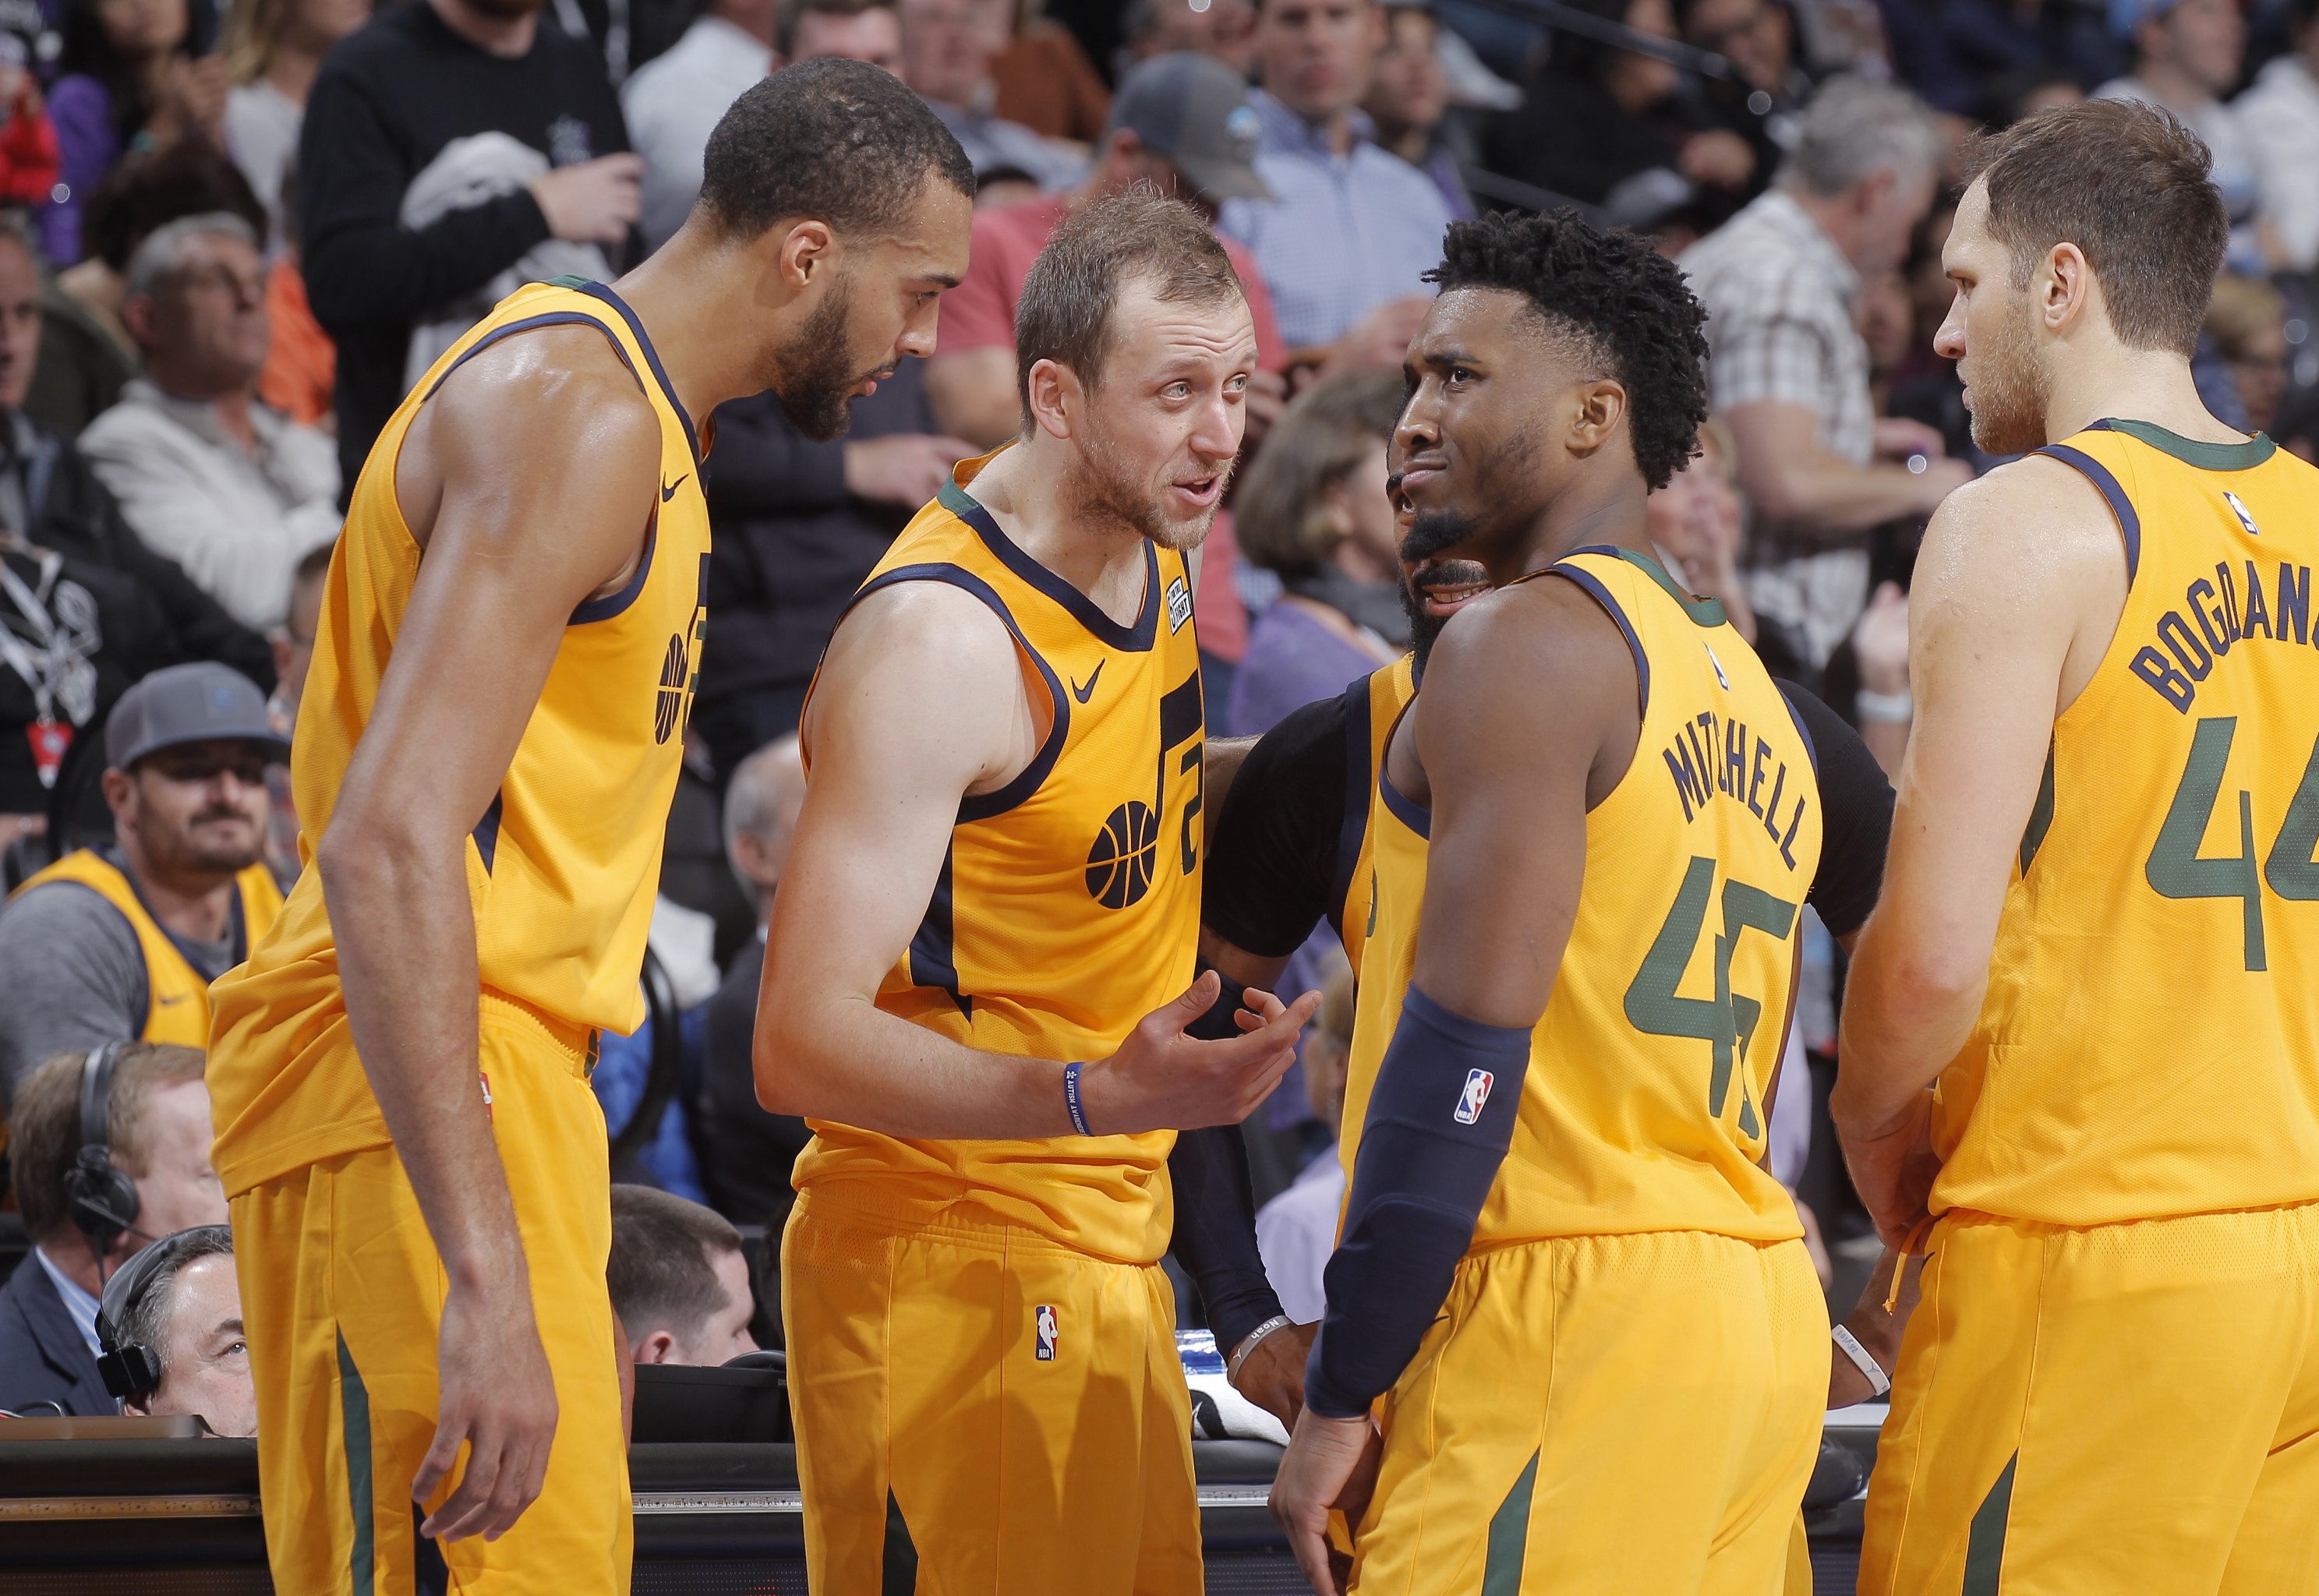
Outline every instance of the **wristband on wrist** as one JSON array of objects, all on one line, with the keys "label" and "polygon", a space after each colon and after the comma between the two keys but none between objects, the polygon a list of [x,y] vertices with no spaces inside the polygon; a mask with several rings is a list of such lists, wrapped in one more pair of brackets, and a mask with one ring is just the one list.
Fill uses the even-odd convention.
[{"label": "wristband on wrist", "polygon": [[1075,1132],[1081,1136],[1094,1136],[1083,1110],[1080,1090],[1079,1077],[1084,1067],[1082,1062],[1076,1061],[1066,1064],[1063,1078],[1063,1086],[1066,1106]]},{"label": "wristband on wrist", "polygon": [[1840,1323],[1832,1326],[1831,1334],[1836,1345],[1869,1382],[1873,1394],[1881,1397],[1890,1392],[1892,1384],[1887,1373],[1847,1327]]},{"label": "wristband on wrist", "polygon": [[1863,721],[1892,724],[1904,724],[1913,719],[1913,697],[1910,690],[1904,688],[1897,693],[1884,693],[1861,690],[1855,695],[1856,716]]},{"label": "wristband on wrist", "polygon": [[1227,1362],[1227,1380],[1236,1387],[1238,1375],[1243,1364],[1260,1342],[1277,1330],[1290,1327],[1294,1321],[1285,1314],[1277,1314],[1260,1324],[1240,1340],[1230,1353]]}]

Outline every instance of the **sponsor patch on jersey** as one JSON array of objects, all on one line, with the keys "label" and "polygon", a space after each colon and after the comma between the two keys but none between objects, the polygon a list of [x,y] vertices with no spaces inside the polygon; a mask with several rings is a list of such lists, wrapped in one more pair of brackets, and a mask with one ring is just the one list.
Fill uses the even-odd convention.
[{"label": "sponsor patch on jersey", "polygon": [[1484,1111],[1493,1084],[1493,1075],[1490,1071],[1476,1068],[1470,1070],[1453,1116],[1459,1124],[1472,1125],[1476,1123]]},{"label": "sponsor patch on jersey", "polygon": [[1179,576],[1171,580],[1165,592],[1171,635],[1178,630],[1192,615],[1192,600],[1185,580]]},{"label": "sponsor patch on jersey", "polygon": [[2245,529],[2251,536],[2260,536],[2260,529],[2243,503],[2234,493],[2225,491],[2221,495]]},{"label": "sponsor patch on jersey", "polygon": [[1051,1305],[1042,1304],[1035,1307],[1035,1358],[1040,1361],[1054,1361],[1059,1339],[1055,1309]]}]

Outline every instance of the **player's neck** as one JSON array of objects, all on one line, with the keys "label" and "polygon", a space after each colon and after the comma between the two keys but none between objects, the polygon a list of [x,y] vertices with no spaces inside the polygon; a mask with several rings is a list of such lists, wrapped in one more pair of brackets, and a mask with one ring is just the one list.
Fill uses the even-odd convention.
[{"label": "player's neck", "polygon": [[2058,372],[2047,403],[2045,436],[2050,442],[2063,439],[2102,419],[2145,421],[2192,440],[2228,444],[2242,441],[2246,436],[2214,418],[2199,397],[2188,360],[2170,352],[2120,349],[2099,357],[2077,360]]},{"label": "player's neck", "polygon": [[1475,554],[1490,574],[1493,585],[1501,585],[1551,565],[1576,549],[1593,546],[1619,546],[1647,554],[1650,551],[1646,508],[1647,491],[1639,475],[1630,469],[1581,476],[1544,506],[1528,526],[1496,550],[1479,550]]},{"label": "player's neck", "polygon": [[[696,424],[703,423],[719,404],[763,391],[764,347],[787,341],[803,313],[793,310],[794,297],[763,272],[753,251],[721,245],[690,224],[612,286],[636,314],[678,399]],[[762,339],[735,338],[730,308],[741,303],[774,324]]]},{"label": "player's neck", "polygon": [[1002,531],[1027,555],[1084,594],[1115,622],[1132,623],[1143,604],[1146,557],[1143,535],[1132,526],[1089,514],[1072,488],[1073,457],[1066,446],[1033,429],[1031,437],[997,455],[969,484],[969,491],[999,524]]}]

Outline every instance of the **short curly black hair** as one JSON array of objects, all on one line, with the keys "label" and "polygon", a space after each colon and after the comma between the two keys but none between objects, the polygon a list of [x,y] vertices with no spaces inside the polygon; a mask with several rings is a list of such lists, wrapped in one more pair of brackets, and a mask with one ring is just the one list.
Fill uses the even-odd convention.
[{"label": "short curly black hair", "polygon": [[1572,211],[1528,216],[1493,214],[1452,224],[1445,234],[1443,262],[1426,275],[1444,292],[1469,288],[1501,289],[1526,295],[1544,320],[1607,361],[1609,371],[1627,391],[1629,430],[1636,462],[1648,487],[1659,489],[1699,451],[1699,428],[1710,412],[1704,370],[1706,311],[1686,285],[1681,271],[1640,235],[1623,230],[1599,230]]}]

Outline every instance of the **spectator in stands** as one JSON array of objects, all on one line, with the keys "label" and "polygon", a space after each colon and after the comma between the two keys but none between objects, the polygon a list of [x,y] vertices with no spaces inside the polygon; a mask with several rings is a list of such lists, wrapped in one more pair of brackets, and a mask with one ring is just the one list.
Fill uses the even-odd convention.
[{"label": "spectator in stands", "polygon": [[261,234],[267,223],[265,212],[245,177],[228,158],[204,141],[185,141],[162,149],[130,154],[122,158],[87,197],[81,225],[86,257],[57,275],[42,300],[44,323],[40,371],[25,407],[36,420],[68,437],[76,437],[97,415],[112,406],[139,367],[136,344],[121,319],[128,266],[134,251],[157,227],[182,217],[225,211],[241,217]]},{"label": "spectator in stands", "polygon": [[[275,687],[266,706],[270,727],[285,741],[293,737],[302,690],[311,664],[333,544],[318,545],[301,558],[293,576],[287,618],[284,625],[267,634],[275,670]],[[297,850],[298,823],[287,761],[271,762],[266,767],[270,808],[266,849],[266,862],[285,892],[302,869]]]},{"label": "spectator in stands", "polygon": [[2097,7],[2014,0],[1882,0],[1881,10],[1897,76],[1938,113],[1959,119],[2010,122],[2008,101],[2017,101],[2035,86],[2059,82],[2094,83],[2109,73],[2114,55],[2101,37],[2102,21]]},{"label": "spectator in stands", "polygon": [[901,71],[901,35],[899,21],[889,0],[783,0],[780,12],[779,53],[788,62],[826,57],[859,59],[899,76]]},{"label": "spectator in stands", "polygon": [[1066,188],[1078,180],[1085,169],[1085,159],[1068,147],[997,114],[989,63],[1004,41],[977,14],[977,0],[901,0],[897,9],[902,27],[903,78],[932,108],[958,140],[979,177],[1003,172],[1024,175],[1046,192]]},{"label": "spectator in stands", "polygon": [[1040,0],[977,0],[979,13],[1001,43],[989,63],[995,115],[1031,128],[1034,132],[1084,148],[1103,135],[1108,119],[1109,92],[1072,32],[1040,14]]},{"label": "spectator in stands", "polygon": [[1680,36],[1695,48],[1726,57],[1736,77],[1699,78],[1694,88],[1706,124],[1731,131],[1747,141],[1754,152],[1754,186],[1766,185],[1780,164],[1810,88],[1809,79],[1794,59],[1795,20],[1785,0],[1678,0]]},{"label": "spectator in stands", "polygon": [[1439,51],[1440,26],[1427,0],[1389,0],[1385,6],[1385,43],[1376,60],[1371,87],[1363,107],[1373,121],[1378,145],[1423,171],[1434,182],[1453,218],[1468,219],[1475,213],[1460,167],[1466,155],[1446,118],[1451,92]]},{"label": "spectator in stands", "polygon": [[1800,121],[1798,139],[1773,189],[1682,257],[1692,288],[1707,309],[1712,404],[1733,433],[1741,486],[1760,517],[1748,543],[1749,591],[1759,625],[1784,627],[1805,668],[1816,672],[1858,618],[1868,598],[1867,531],[1888,519],[1923,517],[1972,473],[1963,464],[1943,457],[1938,435],[1920,423],[1876,420],[1870,392],[1868,353],[1851,314],[1863,275],[1895,268],[1906,258],[1912,230],[1928,211],[1944,149],[1929,114],[1905,89],[1856,79],[1836,79],[1819,92]]},{"label": "spectator in stands", "polygon": [[2233,269],[2258,273],[2279,263],[2276,234],[2259,219],[2260,176],[2254,145],[2240,121],[2238,111],[2222,99],[2240,84],[2247,32],[2239,0],[2109,0],[2113,32],[2132,43],[2134,70],[2095,89],[2095,97],[2143,102],[2170,110],[2206,143],[2213,159],[2211,177],[2222,194],[2233,224],[2228,261]]},{"label": "spectator in stands", "polygon": [[2305,273],[2319,266],[2319,0],[2290,0],[2292,50],[2266,63],[2256,76],[2254,86],[2233,105],[2256,167],[2259,208],[2276,235],[2278,267]]},{"label": "spectator in stands", "polygon": [[1320,352],[1354,333],[1373,363],[1396,365],[1430,295],[1421,277],[1437,261],[1450,208],[1430,177],[1375,142],[1374,124],[1361,109],[1385,34],[1383,9],[1376,0],[1265,0],[1259,12],[1258,46],[1265,87],[1251,97],[1259,117],[1256,168],[1273,198],[1233,200],[1223,208],[1221,230],[1248,246],[1271,291],[1281,328],[1292,348]]},{"label": "spectator in stands", "polygon": [[287,746],[267,723],[263,696],[252,682],[223,666],[196,663],[156,672],[122,696],[106,722],[104,794],[115,818],[111,846],[74,852],[33,876],[0,907],[0,969],[9,972],[12,997],[0,1010],[0,1100],[52,1053],[133,1038],[206,1045],[209,983],[242,960],[281,907],[282,895],[261,861],[268,816],[265,764],[286,757]]},{"label": "spectator in stands", "polygon": [[[1025,273],[1063,216],[1093,201],[1144,183],[1214,217],[1229,202],[1268,193],[1253,168],[1254,134],[1246,86],[1220,63],[1196,54],[1175,54],[1145,61],[1123,80],[1112,107],[1111,127],[1085,180],[1069,193],[976,213],[967,275],[943,300],[941,345],[927,363],[926,389],[942,428],[983,450],[1015,436],[1022,418],[1014,341],[1015,310]],[[1287,358],[1258,262],[1243,247],[1226,238],[1225,248],[1247,289],[1263,368],[1277,374]],[[1250,391],[1250,427],[1259,429],[1276,413],[1286,385],[1275,381]]]},{"label": "spectator in stands", "polygon": [[708,1007],[700,1127],[704,1144],[703,1177],[713,1204],[735,1222],[762,1224],[777,1235],[794,1200],[789,1172],[811,1135],[801,1118],[768,1114],[758,1105],[751,1055],[770,914],[804,795],[805,779],[797,738],[790,735],[756,752],[736,768],[726,795],[723,825],[728,861],[756,909],[758,932],[737,955]]},{"label": "spectator in stands", "polygon": [[24,35],[12,31],[0,33],[0,205],[31,210],[50,203],[60,173],[60,150],[54,123],[49,115]]},{"label": "spectator in stands", "polygon": [[49,111],[59,141],[61,183],[40,219],[49,258],[66,265],[81,258],[80,208],[86,196],[125,150],[166,147],[185,140],[220,142],[230,77],[224,57],[209,52],[210,40],[192,38],[189,0],[69,0],[63,24],[62,74],[49,91]]},{"label": "spectator in stands", "polygon": [[672,48],[638,68],[621,86],[620,101],[635,150],[643,160],[641,229],[646,248],[656,248],[679,229],[699,192],[704,149],[710,131],[738,96],[773,68],[777,0],[710,0]]},{"label": "spectator in stands", "polygon": [[1312,1113],[1328,1131],[1329,1144],[1313,1156],[1290,1186],[1262,1206],[1256,1217],[1257,1240],[1267,1278],[1289,1319],[1301,1325],[1319,1321],[1325,1305],[1322,1271],[1333,1251],[1347,1182],[1336,1142],[1341,1131],[1354,1017],[1356,982],[1339,952],[1337,969],[1325,984],[1322,1006],[1305,1037],[1302,1058],[1304,1087]]},{"label": "spectator in stands", "polygon": [[2206,320],[2206,329],[2228,368],[2250,430],[2269,431],[2276,422],[2287,388],[2290,347],[2286,331],[2287,306],[2280,291],[2265,281],[2226,274],[2217,280]]},{"label": "spectator in stands", "polygon": [[802,437],[771,392],[726,405],[718,411],[717,447],[704,466],[703,484],[717,535],[710,562],[708,601],[715,617],[703,656],[693,723],[720,774],[762,744],[795,729],[808,685],[838,615],[909,517],[934,497],[957,461],[978,451],[935,425],[919,362],[908,361],[853,405],[852,426],[844,437],[823,441]]},{"label": "spectator in stands", "polygon": [[338,448],[344,482],[353,482],[380,428],[403,396],[416,323],[438,323],[553,240],[591,246],[621,244],[639,214],[638,173],[617,100],[591,44],[538,25],[538,5],[521,0],[416,0],[390,8],[327,56],[310,96],[300,143],[302,265],[314,314],[338,345]]},{"label": "spectator in stands", "polygon": [[257,392],[263,401],[294,422],[332,435],[335,431],[336,348],[313,315],[307,297],[297,238],[298,213],[295,161],[283,173],[282,206],[276,249],[266,272],[266,310],[269,332],[266,359],[258,379]]},{"label": "spectator in stands", "polygon": [[756,1306],[740,1234],[726,1220],[699,1204],[646,1186],[616,1184],[611,1189],[612,1235],[607,1276],[612,1306],[634,1363],[715,1366],[759,1348],[748,1330]]},{"label": "spectator in stands", "polygon": [[260,629],[279,624],[299,557],[337,535],[338,476],[334,446],[324,434],[292,422],[258,401],[256,389],[266,355],[265,267],[257,238],[237,216],[215,213],[170,222],[145,240],[131,264],[124,317],[144,356],[146,375],[129,383],[120,402],[90,425],[79,442],[134,530],[149,547],[178,563],[243,625]]},{"label": "spectator in stands", "polygon": [[59,852],[86,837],[111,838],[113,822],[101,790],[103,719],[122,693],[150,671],[195,659],[218,659],[261,677],[269,673],[264,640],[235,622],[173,563],[151,552],[135,537],[77,447],[32,421],[24,409],[44,342],[36,247],[22,226],[0,221],[0,559],[9,575],[0,585],[0,626],[11,640],[0,644],[0,850],[24,834],[38,839],[54,816],[59,829],[45,844]]},{"label": "spectator in stands", "polygon": [[1123,77],[1138,62],[1159,55],[1187,51],[1209,55],[1224,63],[1245,79],[1253,69],[1256,55],[1256,13],[1250,0],[1211,0],[1204,6],[1192,0],[1131,0],[1123,21],[1123,43],[1116,76]]},{"label": "spectator in stands", "polygon": [[[1614,221],[1645,222],[1712,191],[1727,214],[1755,176],[1755,154],[1748,141],[1729,129],[1707,125],[1704,115],[1678,97],[1681,77],[1673,63],[1565,28],[1556,32],[1548,65],[1531,83],[1521,108],[1502,122],[1493,146],[1497,169],[1547,191],[1604,207]],[[1674,27],[1670,0],[1578,0],[1577,9],[1656,38],[1674,38]]]},{"label": "spectator in stands", "polygon": [[1647,500],[1647,529],[1664,566],[1694,594],[1720,600],[1733,627],[1752,643],[1757,632],[1738,567],[1746,509],[1738,491],[1728,429],[1712,415],[1701,428],[1701,451]]},{"label": "spectator in stands", "polygon": [[[106,1069],[106,1052],[66,1051],[46,1060],[21,1085],[12,1108],[10,1153],[14,1195],[32,1249],[0,1292],[0,1411],[18,1412],[50,1402],[68,1415],[108,1415],[117,1411],[98,1372],[95,1321],[104,1279],[155,1237],[228,1220],[224,1194],[210,1161],[210,1106],[199,1048],[131,1042],[112,1054],[101,1138],[81,1115],[85,1086]],[[93,1145],[134,1192],[97,1194],[111,1219],[71,1200],[72,1177],[84,1149]]]},{"label": "spectator in stands", "polygon": [[117,1344],[142,1346],[153,1357],[156,1379],[149,1386],[123,1399],[122,1411],[131,1416],[193,1416],[201,1418],[212,1434],[233,1438],[256,1436],[257,1411],[230,1225],[213,1223],[167,1235],[154,1244],[170,1255],[146,1284],[133,1303],[125,1304],[115,1329]]},{"label": "spectator in stands", "polygon": [[1340,374],[1319,382],[1289,405],[1250,469],[1236,502],[1234,531],[1244,559],[1279,576],[1285,591],[1255,619],[1218,728],[1225,735],[1259,735],[1300,705],[1334,695],[1404,652],[1411,639],[1398,563],[1400,536],[1386,492],[1387,450],[1406,392],[1401,373],[1374,370]]},{"label": "spectator in stands", "polygon": [[228,13],[222,50],[233,81],[222,117],[224,147],[249,181],[270,219],[269,244],[284,238],[283,182],[294,161],[306,101],[324,57],[332,46],[364,25],[370,18],[373,0],[237,0]]}]

